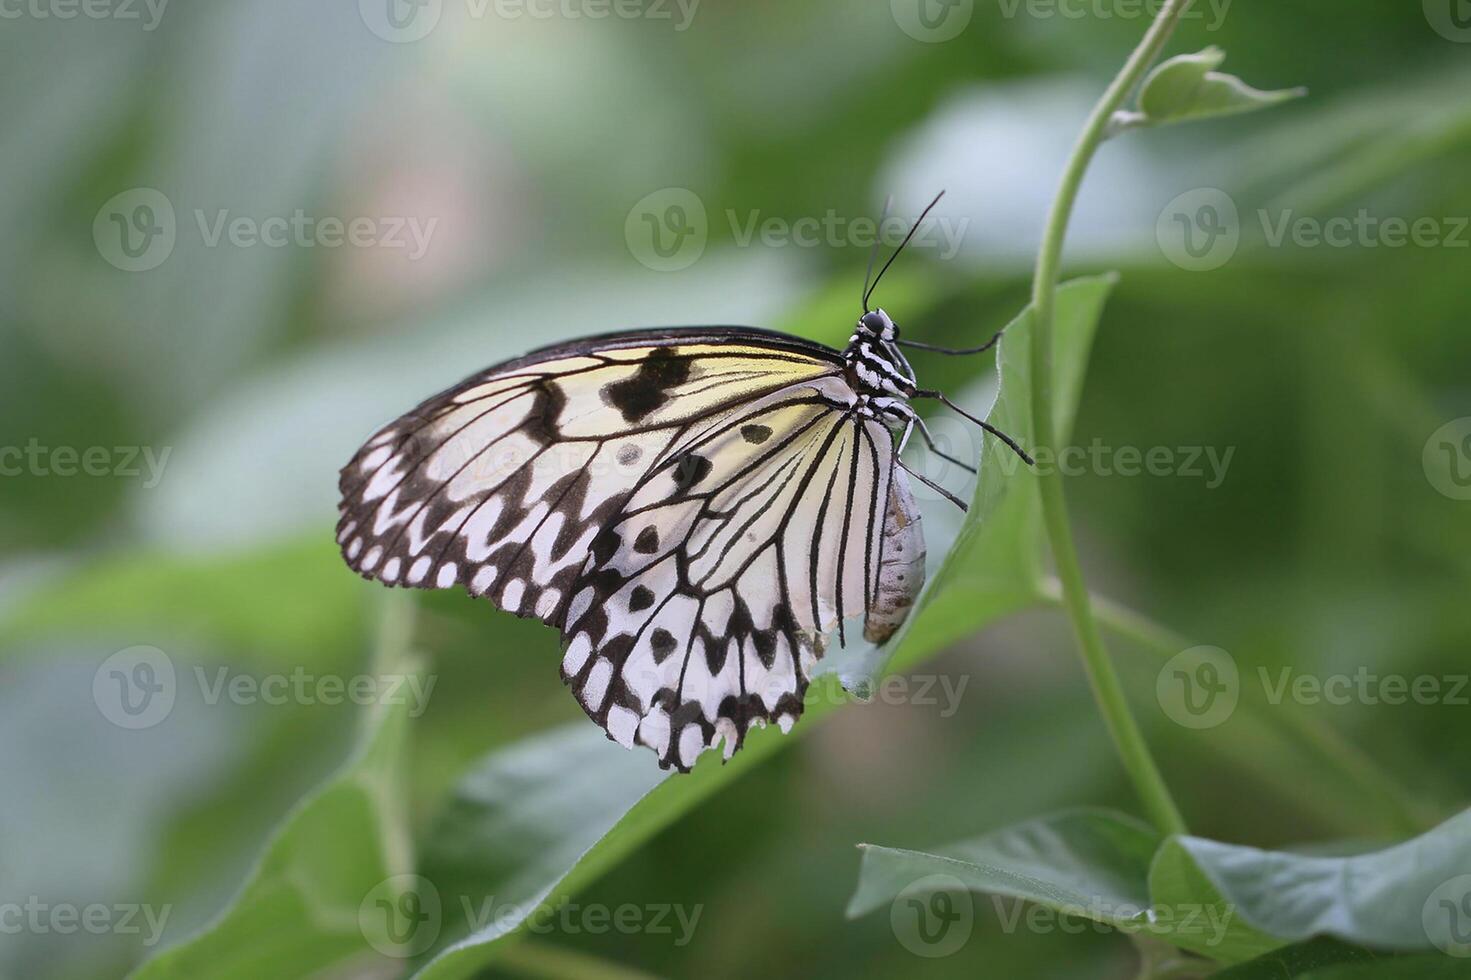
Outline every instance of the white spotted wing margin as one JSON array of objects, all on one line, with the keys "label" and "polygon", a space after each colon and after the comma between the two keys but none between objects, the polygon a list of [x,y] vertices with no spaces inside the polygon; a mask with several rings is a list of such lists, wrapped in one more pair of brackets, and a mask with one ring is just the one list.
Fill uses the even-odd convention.
[{"label": "white spotted wing margin", "polygon": [[[585,709],[617,742],[654,747],[662,765],[687,770],[700,751],[724,739],[727,759],[753,724],[794,722],[825,636],[846,617],[864,613],[869,638],[886,637],[903,617],[922,576],[923,543],[903,474],[894,468],[891,433],[858,411],[858,397],[843,379],[839,354],[819,345],[751,328],[693,328],[608,335],[549,348],[476,374],[375,432],[341,472],[338,540],[348,564],[365,577],[393,586],[464,589],[520,616],[533,616],[563,630],[563,674]],[[896,554],[920,555],[919,573]]]}]

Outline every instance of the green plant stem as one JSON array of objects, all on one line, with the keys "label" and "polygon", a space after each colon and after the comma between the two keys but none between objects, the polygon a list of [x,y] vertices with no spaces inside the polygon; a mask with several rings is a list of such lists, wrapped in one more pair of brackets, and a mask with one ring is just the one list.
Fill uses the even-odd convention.
[{"label": "green plant stem", "polygon": [[[1168,0],[1127,62],[1092,111],[1068,161],[1046,225],[1035,271],[1032,299],[1033,436],[1039,453],[1057,449],[1053,399],[1053,323],[1062,249],[1068,225],[1086,169],[1106,134],[1111,117],[1154,63],[1189,0]],[[1185,833],[1185,824],[1129,709],[1092,612],[1070,528],[1061,473],[1054,469],[1037,473],[1043,514],[1066,609],[1072,622],[1092,691],[1123,763],[1142,802],[1157,827],[1165,833]]]},{"label": "green plant stem", "polygon": [[[1341,735],[1337,730],[1315,718],[1290,711],[1274,712],[1269,717],[1258,702],[1242,698],[1242,709],[1263,727],[1276,728],[1282,736],[1309,747],[1362,794],[1383,801],[1389,828],[1412,837],[1438,824],[1445,816],[1438,809],[1423,804],[1390,773]],[[1101,596],[1092,596],[1091,605],[1100,624],[1114,634],[1167,658],[1196,644],[1137,611]],[[1045,601],[1057,606],[1062,604],[1060,584],[1048,580],[1043,589]]]}]

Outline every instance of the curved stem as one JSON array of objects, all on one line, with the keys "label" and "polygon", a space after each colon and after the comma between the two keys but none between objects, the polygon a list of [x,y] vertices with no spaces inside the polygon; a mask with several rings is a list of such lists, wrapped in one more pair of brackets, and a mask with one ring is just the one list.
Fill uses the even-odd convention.
[{"label": "curved stem", "polygon": [[[1092,111],[1068,161],[1046,225],[1033,282],[1031,334],[1032,338],[1033,436],[1037,451],[1055,450],[1057,440],[1053,401],[1053,324],[1061,254],[1067,228],[1086,169],[1100,144],[1106,139],[1110,120],[1156,59],[1190,0],[1168,0],[1131,56]],[[1061,474],[1054,469],[1037,475],[1043,514],[1065,606],[1074,627],[1087,676],[1115,746],[1143,804],[1158,828],[1165,833],[1185,833],[1186,827],[1128,707],[1118,675],[1110,661],[1091,607],[1072,537]]]},{"label": "curved stem", "polygon": [[[1444,819],[1440,808],[1420,803],[1398,778],[1332,728],[1314,717],[1287,712],[1268,715],[1257,700],[1242,698],[1242,709],[1263,732],[1269,730],[1317,752],[1323,763],[1337,771],[1348,785],[1357,789],[1372,788],[1373,792],[1365,794],[1382,805],[1386,830],[1407,836],[1419,835]],[[1094,593],[1090,603],[1102,628],[1165,659],[1196,644],[1134,609]],[[1043,601],[1059,609],[1062,605],[1061,585],[1053,578],[1043,582]],[[1337,804],[1324,800],[1322,817],[1342,817],[1341,813],[1328,813]],[[1279,778],[1268,766],[1258,773],[1264,778]]]}]

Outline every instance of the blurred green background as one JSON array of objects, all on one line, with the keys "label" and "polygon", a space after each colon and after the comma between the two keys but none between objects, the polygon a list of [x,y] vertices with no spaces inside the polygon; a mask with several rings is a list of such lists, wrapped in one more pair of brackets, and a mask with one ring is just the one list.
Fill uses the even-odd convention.
[{"label": "blurred green background", "polygon": [[[342,567],[331,538],[337,468],[376,425],[476,368],[552,340],[630,326],[695,323],[765,324],[841,345],[854,317],[868,243],[852,225],[894,196],[894,214],[910,220],[943,187],[937,219],[959,234],[953,250],[937,235],[905,256],[877,297],[913,336],[978,344],[1022,308],[1047,203],[1083,115],[1146,27],[1137,4],[965,0],[955,5],[762,0],[601,4],[594,0],[158,4],[26,0],[0,20],[0,447],[0,697],[0,907],[168,907],[163,933],[0,926],[0,977],[116,977],[220,914],[282,816],[348,757],[361,708],[219,695],[195,678],[351,677],[372,672],[380,592]],[[1461,3],[1237,2],[1201,6],[1170,49],[1226,48],[1229,69],[1264,89],[1306,84],[1311,96],[1270,112],[1110,142],[1089,174],[1067,249],[1069,273],[1122,272],[1099,329],[1072,441],[1083,446],[1229,450],[1223,477],[1083,470],[1068,485],[1091,588],[1241,665],[1243,708],[1209,731],[1175,725],[1155,697],[1161,650],[1112,641],[1141,721],[1195,832],[1259,845],[1404,836],[1454,811],[1471,793],[1469,708],[1461,704],[1270,704],[1257,674],[1464,674],[1471,631],[1471,330],[1471,35]],[[979,898],[973,935],[954,955],[929,960],[907,950],[883,914],[845,920],[862,840],[923,849],[1078,802],[1137,809],[1091,702],[1062,616],[1035,608],[956,642],[925,667],[940,703],[851,704],[822,719],[569,896],[580,905],[699,907],[693,934],[552,927],[485,975],[845,976],[1129,977],[1136,959],[1126,938],[1018,928]],[[596,761],[535,742],[551,810],[588,804],[556,793],[612,759],[645,788],[659,778],[652,759],[605,748],[557,679],[556,634],[460,596],[419,594],[413,643],[435,685],[408,731],[406,780],[390,792],[418,849],[460,870],[476,847],[444,814],[493,754],[567,723]],[[107,658],[140,646],[160,650],[177,676],[167,715],[130,728],[107,705]],[[1271,236],[1280,222],[1360,216],[1432,221],[1418,244],[1358,230],[1340,245]],[[408,967],[352,947],[294,961],[333,976],[396,976]],[[922,357],[921,378],[986,399],[989,365]],[[1227,246],[1199,261],[1181,237],[1224,195]],[[479,787],[515,802],[521,770]],[[810,240],[793,237],[801,218],[827,225]],[[521,848],[509,825],[486,846]],[[936,677],[964,693],[947,707]]]}]

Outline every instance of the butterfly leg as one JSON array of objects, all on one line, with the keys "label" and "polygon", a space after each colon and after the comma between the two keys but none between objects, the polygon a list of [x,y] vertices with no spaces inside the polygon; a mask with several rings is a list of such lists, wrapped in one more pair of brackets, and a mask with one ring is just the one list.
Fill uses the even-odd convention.
[{"label": "butterfly leg", "polygon": [[972,474],[978,474],[978,468],[946,453],[939,448],[923,419],[916,415],[914,420],[926,444],[935,455],[962,468]]},{"label": "butterfly leg", "polygon": [[983,429],[1001,440],[1029,466],[1034,466],[1035,462],[1012,438],[990,424],[966,411],[952,401],[942,392],[929,390],[917,390],[912,397],[933,398],[938,400],[968,420],[978,425]]}]

